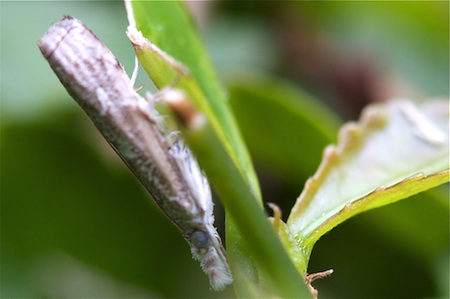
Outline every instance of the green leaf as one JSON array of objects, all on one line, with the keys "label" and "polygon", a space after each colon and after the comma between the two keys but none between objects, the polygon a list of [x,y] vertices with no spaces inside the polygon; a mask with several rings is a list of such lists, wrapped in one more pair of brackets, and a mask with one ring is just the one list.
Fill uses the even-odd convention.
[{"label": "green leaf", "polygon": [[[130,23],[136,22],[137,29],[142,32],[145,40],[137,36],[133,36],[133,30],[129,35],[136,49],[136,53],[142,65],[157,87],[161,88],[172,85],[185,91],[190,99],[208,118],[221,140],[227,147],[227,152],[233,159],[255,194],[259,195],[259,189],[256,177],[252,168],[251,161],[244,146],[234,120],[226,104],[225,92],[218,80],[191,19],[183,3],[178,1],[132,1],[132,12],[128,11]],[[129,26],[129,33],[133,26]]]},{"label": "green leaf", "polygon": [[323,148],[335,140],[335,135],[340,123],[337,117],[317,100],[303,92],[296,87],[274,77],[257,75],[239,78],[230,87],[230,103],[253,158],[288,181],[297,184],[300,176],[307,177],[316,169],[320,161]]},{"label": "green leaf", "polygon": [[449,181],[449,115],[448,100],[423,102],[418,108],[406,99],[370,106],[364,110],[360,122],[347,124],[341,129],[338,147],[330,146],[325,150],[324,158],[317,172],[307,183],[288,219],[287,225],[302,249],[309,255],[313,245],[321,236],[340,223],[354,215],[370,209],[391,203]]},{"label": "green leaf", "polygon": [[136,50],[136,54],[149,75],[158,87],[172,86],[183,90],[196,107],[206,118],[206,122],[195,128],[182,128],[184,136],[223,202],[227,212],[227,251],[235,282],[235,289],[238,295],[244,297],[260,297],[272,293],[282,297],[307,297],[311,296],[296,269],[289,258],[263,211],[260,193],[255,175],[247,152],[244,146],[234,120],[225,100],[221,85],[218,82],[206,54],[183,4],[177,1],[162,2],[156,1],[137,1],[127,4],[130,23],[128,34]]}]

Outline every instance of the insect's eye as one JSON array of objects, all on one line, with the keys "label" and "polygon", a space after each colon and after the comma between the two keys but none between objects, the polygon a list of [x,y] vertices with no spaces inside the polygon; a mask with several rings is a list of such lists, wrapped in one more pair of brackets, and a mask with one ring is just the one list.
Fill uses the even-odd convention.
[{"label": "insect's eye", "polygon": [[210,243],[210,239],[207,233],[201,230],[195,230],[191,235],[191,241],[193,245],[197,248],[204,248],[208,247]]}]

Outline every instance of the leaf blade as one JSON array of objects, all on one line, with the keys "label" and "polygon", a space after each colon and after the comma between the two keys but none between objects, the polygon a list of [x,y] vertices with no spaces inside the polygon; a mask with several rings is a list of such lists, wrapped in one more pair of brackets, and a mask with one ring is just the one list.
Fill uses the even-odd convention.
[{"label": "leaf blade", "polygon": [[184,3],[177,1],[162,2],[158,1],[132,1],[132,15],[128,17],[134,19],[138,30],[155,45],[185,67],[186,73],[180,73],[179,65],[172,65],[156,53],[136,51],[138,56],[145,69],[156,85],[160,88],[170,85],[180,76],[180,82],[176,86],[186,91],[189,97],[200,110],[207,116],[223,143],[227,148],[227,152],[233,159],[250,186],[256,194],[260,195],[258,183],[248,154],[234,120],[226,103],[226,93],[223,87],[219,82],[198,35],[194,29],[194,24],[187,13]]},{"label": "leaf blade", "polygon": [[[259,188],[251,162],[236,125],[225,100],[225,96],[215,76],[211,77],[212,69],[200,44],[199,38],[193,33],[192,24],[188,24],[188,19],[179,15],[186,14],[183,7],[179,1],[162,2],[152,1],[144,2],[132,2],[133,11],[140,11],[136,16],[137,27],[144,32],[145,37],[158,44],[157,48],[167,53],[177,61],[181,62],[186,68],[181,67],[156,50],[144,53],[137,51],[137,55],[151,78],[156,80],[156,85],[162,87],[175,82],[174,87],[181,88],[192,102],[206,117],[206,121],[201,128],[192,129],[182,128],[186,140],[197,157],[227,209],[227,236],[228,250],[232,252],[235,260],[239,257],[241,263],[232,274],[242,274],[240,278],[235,280],[239,286],[235,289],[239,296],[247,297],[255,295],[255,289],[259,297],[268,293],[262,290],[256,276],[247,280],[239,270],[245,268],[262,274],[263,280],[268,291],[283,297],[310,297],[311,295],[304,284],[298,282],[303,280],[287,255],[264,214]],[[189,31],[187,44],[171,43],[175,37],[167,27],[173,27],[179,32]],[[162,30],[150,30],[163,24]],[[197,44],[194,49],[190,49],[191,42]],[[210,70],[202,71],[198,64]],[[142,16],[142,11],[146,11],[146,17]],[[254,284],[248,288],[249,281]],[[235,264],[231,261],[232,271]],[[196,55],[187,55],[188,51]],[[163,10],[159,15],[158,8]],[[178,81],[174,80],[179,75]],[[157,64],[155,68],[152,62]]]},{"label": "leaf blade", "polygon": [[[448,122],[449,114],[447,101],[434,101],[422,104],[420,111],[409,102],[401,101],[392,101],[384,105],[372,106],[367,109],[358,124],[346,124],[340,132],[340,141],[337,147],[330,146],[325,150],[324,159],[316,174],[308,182],[292,211],[287,223],[297,240],[310,250],[315,242],[322,235],[343,221],[360,212],[390,203],[448,181],[448,174],[444,170],[449,169],[448,158]],[[425,173],[414,176],[419,172]],[[390,186],[378,188],[383,185]]]}]

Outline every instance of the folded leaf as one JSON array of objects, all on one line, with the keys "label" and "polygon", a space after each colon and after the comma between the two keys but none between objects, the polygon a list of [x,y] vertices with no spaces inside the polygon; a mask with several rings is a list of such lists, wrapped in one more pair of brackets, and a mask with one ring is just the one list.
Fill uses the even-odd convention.
[{"label": "folded leaf", "polygon": [[307,255],[316,241],[324,234],[340,223],[354,215],[370,209],[391,203],[449,181],[449,102],[445,100],[425,102],[418,107],[406,100],[396,100],[385,103],[370,106],[364,111],[359,123],[349,123],[341,129],[338,145],[326,147],[323,160],[316,174],[306,182],[306,186],[292,210],[287,223],[291,233]]}]

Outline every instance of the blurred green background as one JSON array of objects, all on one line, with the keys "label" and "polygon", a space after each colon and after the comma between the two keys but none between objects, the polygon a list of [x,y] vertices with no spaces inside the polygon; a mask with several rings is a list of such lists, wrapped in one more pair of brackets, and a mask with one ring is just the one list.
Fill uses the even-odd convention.
[{"label": "blurred green background", "polygon": [[[191,298],[233,297],[231,287],[222,293],[210,292],[207,279],[191,256],[188,246],[171,223],[163,215],[131,174],[102,139],[81,110],[67,94],[38,50],[37,41],[52,24],[67,14],[80,19],[100,37],[131,74],[134,64],[133,51],[124,33],[127,25],[125,9],[121,1],[88,1],[84,2],[1,2],[1,211],[1,265],[0,298],[41,298],[58,297],[123,298],[140,297]],[[190,3],[213,62],[230,93],[230,102],[255,163],[265,200],[279,204],[286,218],[307,177],[312,175],[319,164],[323,148],[327,143],[335,142],[339,123],[357,118],[363,105],[397,96],[410,96],[417,99],[449,95],[449,2],[353,2],[337,1],[323,2],[301,1],[228,2],[200,1]],[[338,227],[320,240],[314,249],[309,269],[312,273],[334,267],[335,273],[331,277],[315,283],[322,298],[449,298],[449,216],[448,185],[392,205],[360,215]],[[155,90],[141,70],[137,85],[144,84],[143,90]],[[216,221],[223,236],[223,216],[218,202]],[[305,108],[318,114],[307,115]]]}]

